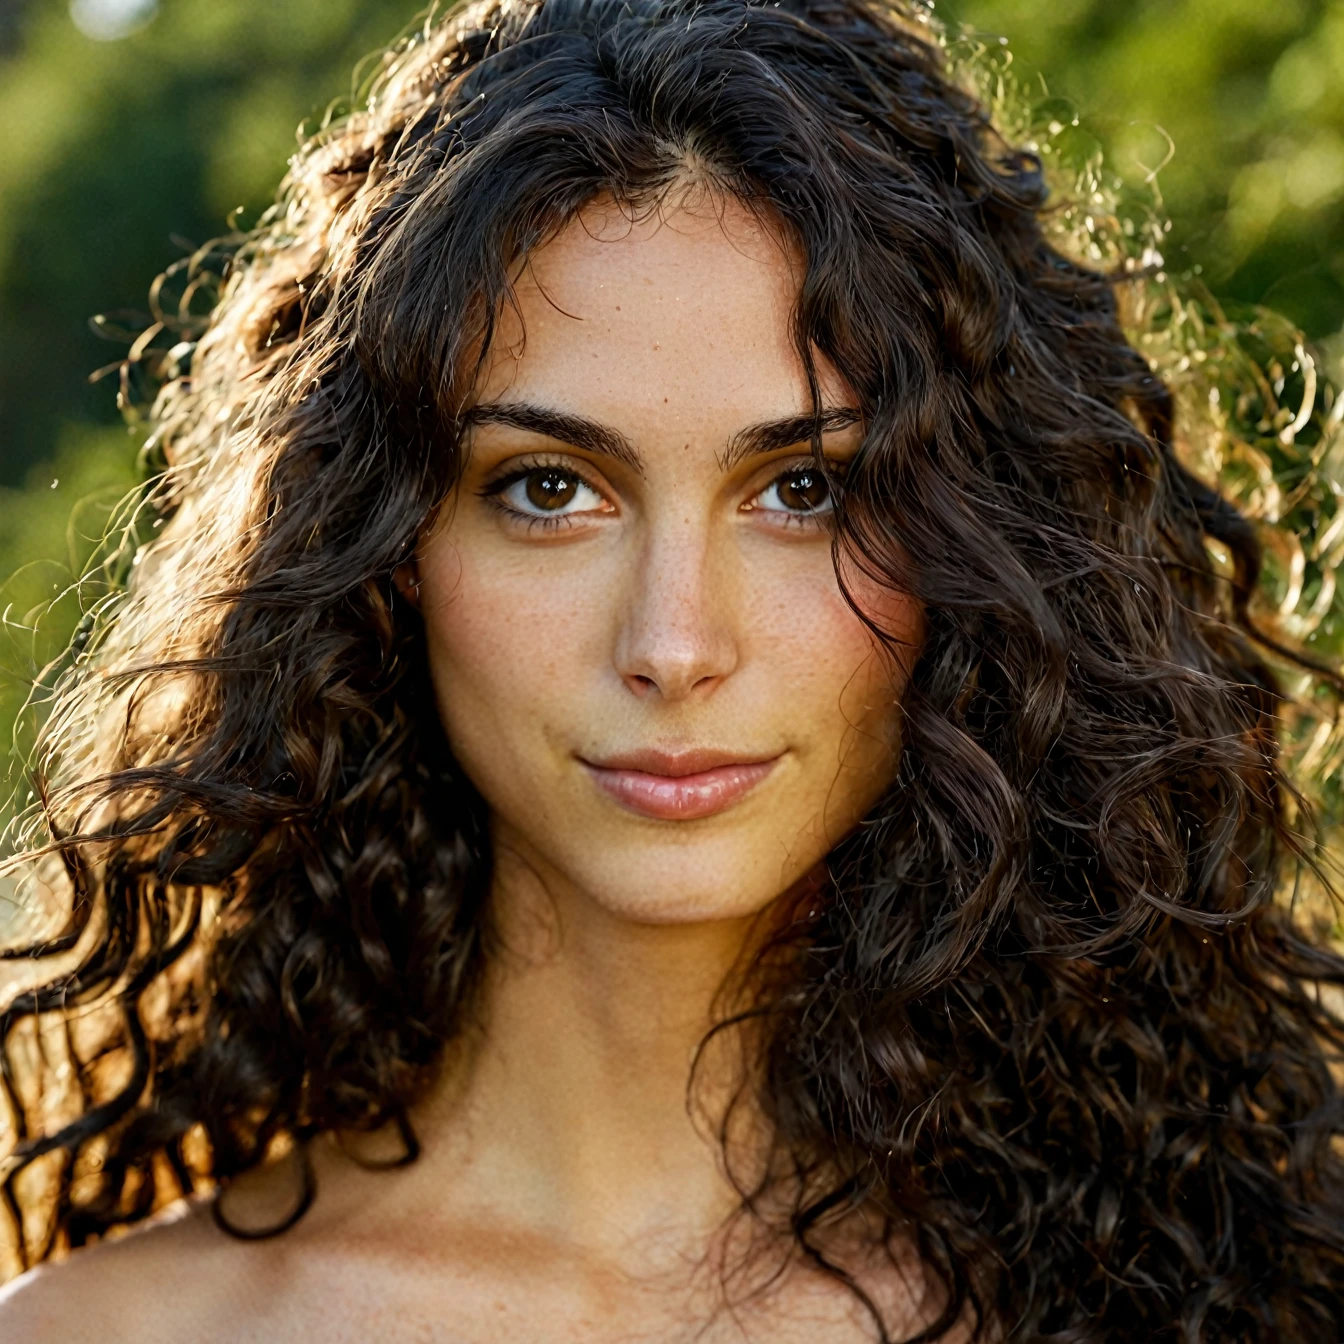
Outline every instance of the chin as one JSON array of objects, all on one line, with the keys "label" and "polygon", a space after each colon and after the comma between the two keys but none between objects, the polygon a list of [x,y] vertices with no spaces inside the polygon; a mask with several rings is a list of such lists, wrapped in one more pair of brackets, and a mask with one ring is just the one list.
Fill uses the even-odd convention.
[{"label": "chin", "polygon": [[684,845],[611,847],[600,866],[570,874],[574,887],[611,917],[635,923],[654,925],[688,925],[749,919],[773,903],[800,875],[792,862],[780,863],[777,853],[767,865],[759,856],[712,844]]},{"label": "chin", "polygon": [[777,898],[768,895],[757,900],[744,900],[740,894],[727,901],[722,890],[693,890],[666,884],[658,884],[633,897],[629,891],[596,898],[608,915],[630,923],[661,927],[681,925],[690,926],[752,918]]}]

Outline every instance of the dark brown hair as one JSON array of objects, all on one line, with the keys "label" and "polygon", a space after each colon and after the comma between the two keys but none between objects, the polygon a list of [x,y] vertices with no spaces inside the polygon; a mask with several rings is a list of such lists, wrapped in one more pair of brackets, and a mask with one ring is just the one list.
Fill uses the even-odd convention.
[{"label": "dark brown hair", "polygon": [[[54,1133],[26,1132],[3,1189],[17,1218],[16,1168],[52,1160],[61,1234],[76,1245],[205,1177],[222,1182],[261,1161],[274,1138],[377,1125],[404,1114],[462,1024],[482,965],[490,866],[478,796],[456,768],[432,707],[418,620],[391,580],[454,482],[459,411],[516,263],[600,193],[639,207],[694,171],[777,222],[806,259],[794,334],[835,362],[859,397],[867,435],[843,487],[837,540],[877,579],[925,603],[929,635],[909,688],[898,782],[829,860],[827,899],[790,926],[790,974],[763,978],[751,1011],[767,1029],[758,1099],[773,1122],[796,1245],[826,1265],[826,1225],[852,1208],[913,1239],[948,1303],[930,1341],[964,1313],[1022,1340],[1318,1343],[1344,1334],[1344,1118],[1337,1079],[1344,1025],[1318,986],[1344,984],[1344,961],[1295,924],[1273,893],[1295,851],[1278,757],[1278,692],[1246,608],[1260,562],[1252,526],[1175,456],[1169,391],[1121,333],[1113,280],[1050,246],[1041,162],[1001,140],[980,104],[951,78],[917,11],[875,0],[499,0],[430,23],[389,61],[369,106],[317,136],[294,165],[286,195],[235,255],[211,325],[154,409],[162,535],[144,550],[126,598],[77,655],[46,727],[41,813],[72,898],[69,928],[22,953],[40,969],[0,1022],[9,1109],[22,1127],[38,1110],[15,1060],[62,1013],[84,1101]],[[1212,541],[1233,557],[1228,575],[1209,556]]]}]

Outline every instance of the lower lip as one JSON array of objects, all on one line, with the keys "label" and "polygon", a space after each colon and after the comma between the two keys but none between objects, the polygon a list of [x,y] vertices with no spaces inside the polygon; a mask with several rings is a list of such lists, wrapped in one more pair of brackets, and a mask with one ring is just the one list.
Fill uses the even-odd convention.
[{"label": "lower lip", "polygon": [[694,774],[677,777],[652,774],[634,770],[608,769],[584,763],[598,786],[628,810],[651,818],[665,820],[694,820],[714,815],[732,806],[764,779],[774,767],[777,759],[763,762],[730,764]]}]

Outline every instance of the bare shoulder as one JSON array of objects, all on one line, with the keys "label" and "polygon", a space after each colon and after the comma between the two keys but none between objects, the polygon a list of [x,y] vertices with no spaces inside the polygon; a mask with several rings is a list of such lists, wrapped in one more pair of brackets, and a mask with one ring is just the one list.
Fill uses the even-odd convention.
[{"label": "bare shoulder", "polygon": [[184,1338],[203,1341],[214,1338],[221,1324],[221,1309],[237,1321],[237,1302],[230,1314],[228,1304],[245,1271],[240,1253],[245,1249],[215,1229],[207,1208],[183,1204],[142,1228],[121,1237],[73,1253],[68,1259],[36,1268],[0,1288],[0,1339],[17,1344],[181,1344]]},{"label": "bare shoulder", "polygon": [[[361,1274],[352,1274],[341,1231],[351,1200],[338,1166],[324,1171],[321,1200],[283,1235],[256,1239],[227,1234],[217,1226],[207,1202],[182,1203],[126,1235],[73,1253],[68,1259],[36,1269],[0,1289],[0,1341],[7,1344],[267,1344],[310,1337],[332,1342],[371,1337],[352,1333],[362,1300],[360,1293],[378,1275],[364,1254]],[[233,1228],[274,1229],[285,1223],[299,1190],[295,1162],[283,1162],[246,1172],[229,1185],[225,1211]]]}]

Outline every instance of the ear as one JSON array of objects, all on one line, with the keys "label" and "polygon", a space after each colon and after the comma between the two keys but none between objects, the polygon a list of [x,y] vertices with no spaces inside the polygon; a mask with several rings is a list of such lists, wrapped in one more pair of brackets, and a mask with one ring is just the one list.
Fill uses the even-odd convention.
[{"label": "ear", "polygon": [[412,605],[418,607],[420,594],[420,580],[417,561],[412,559],[396,567],[393,573],[393,580],[399,592]]}]

